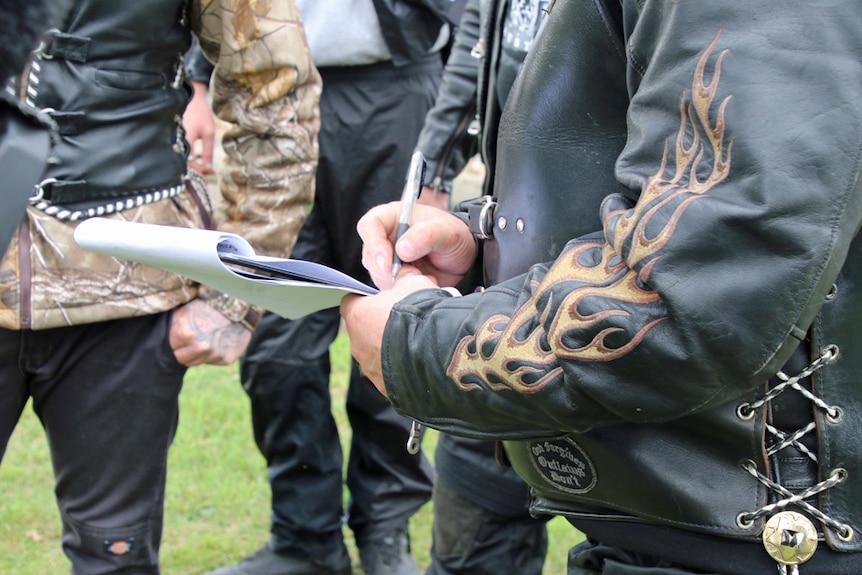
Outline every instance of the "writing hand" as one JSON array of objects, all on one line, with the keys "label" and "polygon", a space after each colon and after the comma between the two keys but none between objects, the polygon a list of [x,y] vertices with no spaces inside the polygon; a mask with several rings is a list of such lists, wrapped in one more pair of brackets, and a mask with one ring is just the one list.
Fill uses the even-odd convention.
[{"label": "writing hand", "polygon": [[[456,285],[474,262],[476,255],[476,243],[467,226],[459,219],[446,211],[422,205],[416,205],[413,212],[413,223],[394,247],[405,265],[401,273],[426,275],[443,287]],[[374,208],[362,217],[356,228],[363,242],[362,263],[369,272],[375,284],[383,290],[392,286],[391,267],[395,237],[400,211],[400,202],[392,202]]]}]

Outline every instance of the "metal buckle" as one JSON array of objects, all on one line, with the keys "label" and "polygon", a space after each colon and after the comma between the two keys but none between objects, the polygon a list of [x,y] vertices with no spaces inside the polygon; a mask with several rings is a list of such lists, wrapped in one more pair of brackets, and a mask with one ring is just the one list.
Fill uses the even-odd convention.
[{"label": "metal buckle", "polygon": [[29,199],[30,204],[34,204],[39,202],[45,200],[44,193],[45,187],[58,182],[57,178],[48,178],[43,180],[34,186],[34,193]]},{"label": "metal buckle", "polygon": [[477,201],[471,202],[468,206],[468,218],[470,231],[477,239],[489,239],[493,237],[493,219],[496,202],[490,194],[482,197]]},{"label": "metal buckle", "polygon": [[36,55],[41,58],[46,60],[50,60],[54,58],[53,53],[53,44],[56,34],[60,33],[60,30],[53,28],[44,33],[39,46],[35,51]]}]

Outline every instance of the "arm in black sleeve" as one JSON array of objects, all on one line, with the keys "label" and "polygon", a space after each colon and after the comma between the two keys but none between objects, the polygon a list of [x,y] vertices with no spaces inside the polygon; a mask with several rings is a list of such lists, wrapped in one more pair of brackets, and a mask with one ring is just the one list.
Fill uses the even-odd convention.
[{"label": "arm in black sleeve", "polygon": [[468,0],[443,77],[435,106],[427,113],[424,127],[418,139],[417,148],[426,157],[427,167],[424,184],[450,192],[452,179],[462,170],[476,146],[476,140],[467,134],[467,128],[474,118],[476,111],[476,90],[479,62],[470,54],[479,37],[479,0]]},{"label": "arm in black sleeve", "polygon": [[186,53],[184,59],[187,75],[190,80],[200,82],[208,85],[214,69],[213,65],[204,55],[197,38],[193,36],[192,45]]},{"label": "arm in black sleeve", "polygon": [[[560,430],[575,432],[622,422],[664,422],[694,414],[757,389],[779,371],[808,332],[839,273],[862,222],[862,178],[860,174],[862,107],[858,86],[862,86],[862,17],[853,1],[833,2],[825,13],[822,6],[798,5],[778,13],[768,0],[749,0],[730,9],[710,3],[623,0],[625,18],[618,32],[627,81],[626,144],[614,161],[615,179],[637,200],[610,195],[601,207],[601,233],[573,238],[555,261],[535,265],[527,274],[459,299],[435,289],[415,293],[396,305],[385,328],[382,364],[389,399],[399,411],[448,432],[503,438],[534,437]],[[525,65],[518,85],[550,88],[527,93],[564,108],[581,84],[565,75],[550,83],[551,71],[560,70],[560,47],[577,45],[575,24],[603,3],[557,2]],[[580,162],[597,161],[587,152],[560,168],[575,176]],[[528,143],[541,148],[563,144],[546,136]],[[565,191],[573,201],[583,190],[571,186]],[[510,98],[507,110],[531,103]],[[520,188],[516,193],[541,194],[550,190]],[[501,137],[518,138],[518,131],[501,131]],[[828,28],[810,29],[814,19]],[[500,156],[499,163],[518,159]]]}]

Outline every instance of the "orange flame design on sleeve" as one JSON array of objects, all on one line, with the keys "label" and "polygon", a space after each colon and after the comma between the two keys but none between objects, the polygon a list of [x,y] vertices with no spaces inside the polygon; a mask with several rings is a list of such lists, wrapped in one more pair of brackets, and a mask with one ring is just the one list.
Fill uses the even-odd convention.
[{"label": "orange flame design on sleeve", "polygon": [[[465,390],[512,390],[522,393],[535,393],[562,376],[559,360],[609,361],[623,356],[635,348],[654,327],[666,319],[659,294],[647,287],[651,270],[659,259],[661,250],[672,237],[682,215],[695,200],[727,178],[730,168],[732,141],[724,146],[725,112],[730,95],[721,102],[713,123],[709,116],[717,91],[725,49],[717,56],[710,82],[705,80],[706,68],[721,34],[720,30],[698,61],[693,77],[690,103],[683,92],[680,104],[680,124],[675,143],[675,171],[667,178],[669,149],[666,142],[660,169],[647,181],[636,207],[611,213],[605,221],[606,242],[577,243],[557,260],[537,287],[534,296],[510,317],[499,313],[485,321],[475,335],[463,337],[456,348],[446,374]],[[644,314],[644,325],[619,327],[621,322],[633,316],[624,306],[652,306],[656,311]],[[554,288],[564,283],[573,285],[559,305],[554,303]],[[608,345],[609,335],[632,333],[623,345]],[[588,342],[575,349],[565,342],[575,339]],[[698,174],[710,157],[713,163],[702,178]],[[546,301],[541,317],[537,318],[536,302]],[[598,311],[583,313],[587,299]],[[659,212],[666,221],[658,227],[654,218]],[[651,222],[659,230],[651,236],[646,231]]]}]

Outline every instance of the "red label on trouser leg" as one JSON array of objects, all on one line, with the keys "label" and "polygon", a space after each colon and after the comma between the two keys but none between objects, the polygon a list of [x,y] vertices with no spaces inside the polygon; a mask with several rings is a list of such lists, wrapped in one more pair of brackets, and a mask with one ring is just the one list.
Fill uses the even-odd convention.
[{"label": "red label on trouser leg", "polygon": [[126,555],[132,551],[134,542],[134,537],[122,540],[110,541],[105,541],[105,549],[108,554],[119,556]]}]

